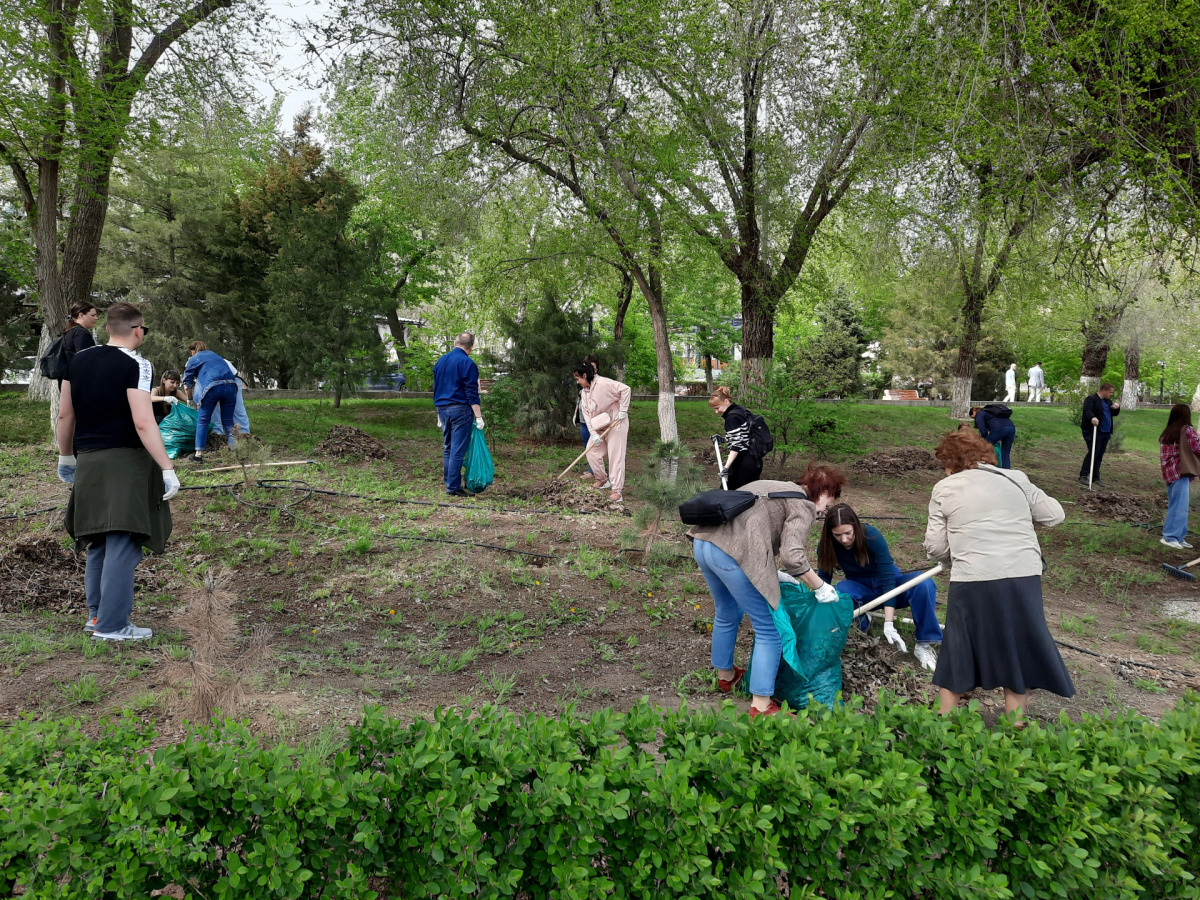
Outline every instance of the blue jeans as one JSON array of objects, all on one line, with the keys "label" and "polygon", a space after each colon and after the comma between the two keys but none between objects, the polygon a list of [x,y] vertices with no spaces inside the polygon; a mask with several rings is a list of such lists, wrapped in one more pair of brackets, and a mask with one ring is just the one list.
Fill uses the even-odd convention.
[{"label": "blue jeans", "polygon": [[[899,608],[911,608],[918,643],[942,642],[942,630],[936,618],[936,584],[930,579],[911,588],[886,604]],[[878,578],[865,578],[861,581],[843,580],[836,585],[837,590],[850,596],[856,608],[876,598],[885,592]],[[902,574],[898,567],[893,566],[897,586],[922,573],[916,572]],[[863,615],[856,623],[865,632],[869,627],[869,620]]]},{"label": "blue jeans", "polygon": [[734,649],[740,624],[744,613],[750,617],[755,636],[751,668],[750,692],[754,695],[770,697],[773,693],[781,655],[782,643],[768,603],[733,559],[714,544],[698,539],[693,542],[693,554],[708,585],[715,604],[711,658],[714,669],[731,670],[734,664]]},{"label": "blue jeans", "polygon": [[234,423],[238,392],[235,382],[211,385],[206,391],[201,401],[198,416],[195,449],[197,453],[202,453],[208,438],[212,416],[215,409],[219,404],[222,426],[229,446],[234,447]]},{"label": "blue jeans", "polygon": [[[585,448],[586,448],[590,439],[590,432],[585,421],[580,421],[580,431],[581,439]],[[587,471],[592,472],[592,470],[589,463]]]},{"label": "blue jeans", "polygon": [[1190,490],[1190,477],[1183,476],[1167,486],[1168,506],[1163,528],[1163,539],[1172,540],[1182,543],[1186,540],[1188,529]]},{"label": "blue jeans", "polygon": [[463,489],[462,471],[470,435],[470,430],[474,425],[474,415],[470,406],[461,404],[438,407],[438,415],[442,422],[444,452],[443,456],[444,468],[444,480],[447,493],[453,494]]},{"label": "blue jeans", "polygon": [[142,547],[127,532],[110,532],[96,538],[89,546],[85,571],[85,587],[89,618],[97,618],[96,631],[106,634],[118,631],[129,625],[134,593],[134,571],[142,558]]},{"label": "blue jeans", "polygon": [[1005,469],[1011,469],[1010,452],[1015,436],[1016,430],[1015,426],[1009,419],[994,419],[985,440],[999,448],[1000,466]]}]

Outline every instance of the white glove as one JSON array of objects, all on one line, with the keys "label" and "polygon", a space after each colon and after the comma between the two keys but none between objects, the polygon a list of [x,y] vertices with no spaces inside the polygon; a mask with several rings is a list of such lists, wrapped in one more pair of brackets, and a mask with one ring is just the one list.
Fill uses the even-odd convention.
[{"label": "white glove", "polygon": [[180,488],[180,482],[177,475],[173,469],[163,470],[163,478],[165,490],[163,497],[164,502],[169,500],[179,492]]},{"label": "white glove", "polygon": [[485,425],[484,419],[481,417],[477,417],[475,420],[475,425],[477,429],[482,430],[484,429]]},{"label": "white glove", "polygon": [[598,433],[592,432],[589,437],[587,448],[590,448],[601,442],[602,438]]},{"label": "white glove", "polygon": [[618,411],[616,417],[617,421],[627,419],[627,411]]},{"label": "white glove", "polygon": [[778,570],[777,573],[779,583],[784,584],[798,585],[799,581],[784,570]]},{"label": "white glove", "polygon": [[897,631],[893,622],[885,622],[883,629],[884,636],[888,643],[896,646],[899,652],[903,653],[907,651],[906,644]]},{"label": "white glove", "polygon": [[177,397],[173,396],[167,396],[160,398],[161,400],[169,405],[173,406],[179,402]]},{"label": "white glove", "polygon": [[838,594],[834,587],[826,582],[822,582],[821,586],[816,589],[814,593],[817,602],[822,603],[836,602],[838,599]]},{"label": "white glove", "polygon": [[67,456],[59,455],[57,471],[58,477],[65,483],[70,484],[74,484],[77,462],[75,455]]}]

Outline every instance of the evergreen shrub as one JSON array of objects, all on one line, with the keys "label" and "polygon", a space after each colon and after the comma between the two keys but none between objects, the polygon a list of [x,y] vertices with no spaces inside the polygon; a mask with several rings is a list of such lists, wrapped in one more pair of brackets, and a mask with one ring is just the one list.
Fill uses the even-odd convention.
[{"label": "evergreen shrub", "polygon": [[358,898],[389,897],[672,898],[827,897],[852,898],[1195,898],[1200,895],[1200,697],[1191,693],[1157,723],[1130,712],[1015,730],[1006,723],[987,728],[974,708],[943,718],[922,707],[882,701],[871,716],[852,706],[752,721],[733,706],[662,712],[642,701],[625,714],[521,716],[491,706],[405,723],[369,708],[342,748],[323,754],[265,745],[233,722],[197,731],[181,742],[162,747],[152,727],[129,718],[108,723],[93,737],[76,722],[20,721],[6,728],[0,746],[0,895],[45,898],[146,898],[172,884],[195,898]]}]

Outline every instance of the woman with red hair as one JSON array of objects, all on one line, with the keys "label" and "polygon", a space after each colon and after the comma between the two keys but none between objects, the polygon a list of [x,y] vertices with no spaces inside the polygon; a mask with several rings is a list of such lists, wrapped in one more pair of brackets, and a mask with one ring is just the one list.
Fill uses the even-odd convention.
[{"label": "woman with red hair", "polygon": [[[836,602],[838,593],[818,576],[807,559],[804,546],[815,517],[839,497],[846,478],[832,468],[810,464],[798,483],[758,480],[741,487],[760,498],[754,505],[728,523],[716,526],[694,526],[687,534],[693,541],[693,553],[712,594],[715,608],[711,661],[718,674],[718,689],[730,693],[746,672],[734,664],[734,649],[742,617],[749,615],[755,635],[750,691],[752,695],[750,717],[775,714],[781,710],[772,697],[783,645],[771,613],[780,603],[780,582],[802,583],[815,592],[818,602]],[[805,498],[771,498],[766,495],[778,492],[803,492]],[[782,568],[776,569],[776,555]]]},{"label": "woman with red hair", "polygon": [[1068,698],[1076,692],[1045,622],[1041,584],[1043,561],[1034,523],[1054,527],[1065,519],[1061,505],[1031,483],[1020,470],[1004,470],[984,463],[994,458],[991,446],[972,431],[960,430],[945,435],[934,453],[947,475],[932,488],[924,547],[931,557],[951,565],[947,618],[941,650],[932,680],[940,688],[940,710],[944,715],[956,707],[963,694],[978,688],[1004,688],[1006,712],[1015,714],[1019,722],[1031,688],[1044,689]]}]

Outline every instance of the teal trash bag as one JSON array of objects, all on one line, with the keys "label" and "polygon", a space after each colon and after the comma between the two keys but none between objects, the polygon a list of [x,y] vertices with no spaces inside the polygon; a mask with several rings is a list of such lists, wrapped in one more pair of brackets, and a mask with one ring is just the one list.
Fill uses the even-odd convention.
[{"label": "teal trash bag", "polygon": [[[782,583],[780,605],[772,614],[782,642],[782,651],[773,697],[795,709],[806,708],[811,700],[832,708],[841,702],[837,695],[842,689],[841,655],[846,643],[853,616],[853,600],[839,591],[837,602],[818,603],[813,592],[803,585]],[[751,677],[752,656],[740,686],[748,695]]]},{"label": "teal trash bag", "polygon": [[466,472],[465,479],[465,488],[474,493],[480,493],[494,482],[494,464],[486,443],[483,430],[472,426],[468,450],[464,463]]},{"label": "teal trash bag", "polygon": [[194,451],[198,421],[198,412],[182,403],[176,403],[159,425],[162,438],[169,458],[174,459],[181,455]]}]

